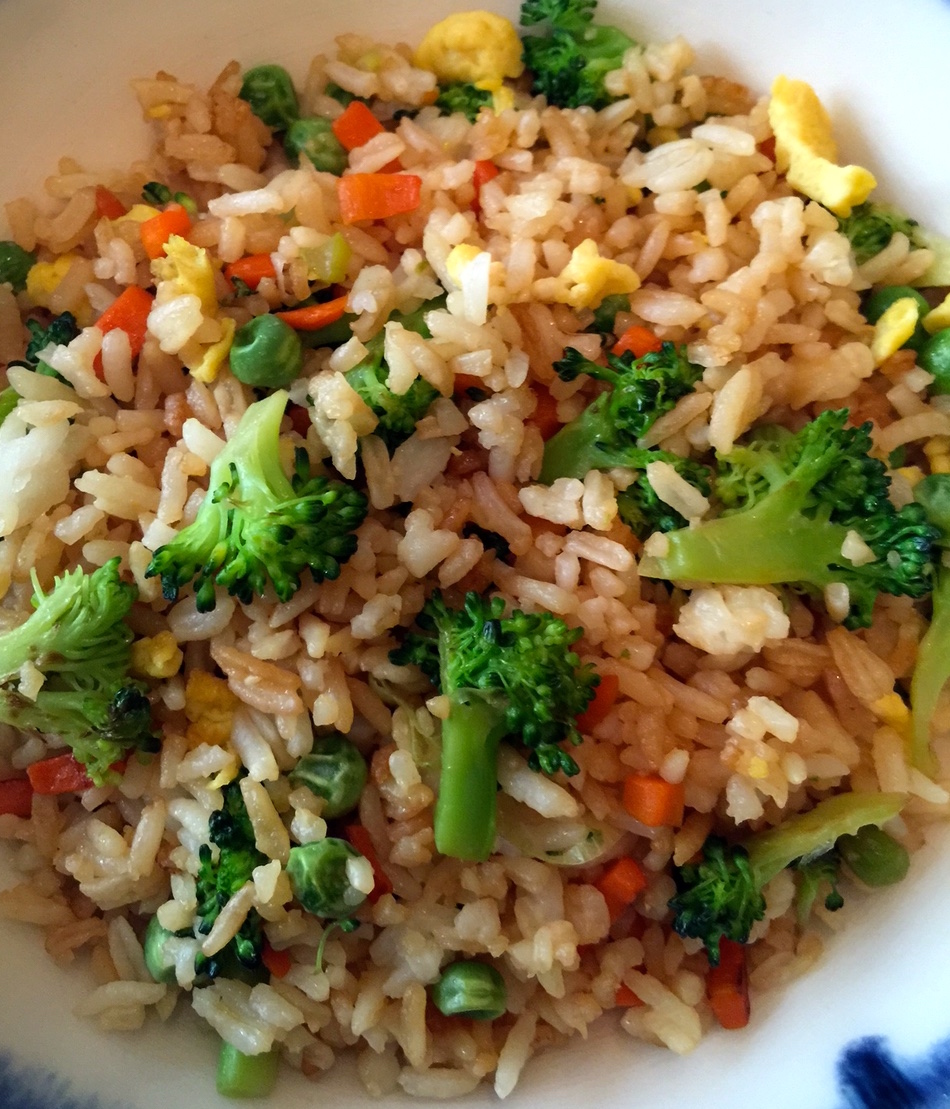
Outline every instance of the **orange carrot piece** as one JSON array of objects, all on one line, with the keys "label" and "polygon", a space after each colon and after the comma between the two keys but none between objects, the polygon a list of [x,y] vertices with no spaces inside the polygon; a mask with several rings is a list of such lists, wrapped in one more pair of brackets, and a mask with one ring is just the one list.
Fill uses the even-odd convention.
[{"label": "orange carrot piece", "polygon": [[584,734],[589,734],[607,715],[615,703],[619,694],[619,680],[616,674],[609,672],[600,675],[600,681],[594,692],[594,696],[585,711],[576,718],[578,728]]},{"label": "orange carrot piece", "polygon": [[276,278],[276,273],[271,255],[267,253],[259,253],[244,256],[226,265],[223,270],[224,275],[228,281],[239,280],[251,289],[256,290],[261,281],[266,278]]},{"label": "orange carrot piece", "polygon": [[68,753],[40,760],[27,768],[28,779],[35,793],[43,795],[55,795],[70,792],[80,792],[92,787],[93,783],[87,774],[85,768],[72,754]]},{"label": "orange carrot piece", "polygon": [[558,418],[557,409],[557,402],[548,389],[542,388],[531,388],[537,400],[535,408],[527,422],[538,429],[544,441],[550,438],[561,428],[561,422]]},{"label": "orange carrot piece", "polygon": [[455,394],[463,393],[470,389],[476,389],[484,391],[485,387],[485,383],[483,379],[471,374],[463,373],[455,373],[453,390]]},{"label": "orange carrot piece", "polygon": [[472,179],[473,183],[474,193],[471,209],[476,215],[480,214],[481,208],[480,196],[482,186],[501,172],[495,163],[489,160],[476,160]]},{"label": "orange carrot piece", "polygon": [[358,100],[353,100],[332,124],[332,131],[345,150],[351,151],[363,145],[378,134],[382,133],[385,129],[366,104]]},{"label": "orange carrot piece", "polygon": [[723,937],[720,941],[720,960],[718,965],[709,969],[706,980],[707,997],[714,1014],[723,1028],[733,1030],[745,1027],[749,1021],[751,1009],[749,993],[749,977],[745,946]]},{"label": "orange carrot piece", "polygon": [[123,202],[110,190],[102,185],[97,185],[95,191],[95,205],[98,216],[110,219],[118,219],[127,214],[127,209]]},{"label": "orange carrot piece", "polygon": [[337,180],[337,188],[342,222],[347,225],[366,220],[378,220],[413,211],[419,206],[421,195],[421,178],[413,174],[358,173],[344,175]]},{"label": "orange carrot piece", "polygon": [[289,973],[292,963],[291,956],[287,950],[276,950],[266,941],[261,951],[261,959],[265,967],[274,978],[283,978]]},{"label": "orange carrot piece", "polygon": [[669,783],[659,775],[641,774],[631,774],[625,779],[623,787],[623,805],[629,815],[649,827],[671,826],[676,827],[683,823],[685,803],[683,783]]},{"label": "orange carrot piece", "polygon": [[382,895],[393,892],[393,884],[382,867],[369,833],[363,825],[358,823],[345,825],[344,832],[346,838],[371,864],[374,876],[374,887],[368,896],[368,900],[374,904]]},{"label": "orange carrot piece", "polygon": [[137,357],[143,347],[147,328],[147,320],[154,301],[154,296],[146,290],[138,286],[128,286],[102,314],[96,322],[96,326],[105,334],[114,329],[124,330],[128,335],[133,359]]},{"label": "orange carrot piece", "polygon": [[140,236],[147,255],[151,259],[160,258],[165,252],[165,244],[172,235],[186,236],[191,228],[191,217],[182,205],[174,203],[155,216],[142,222],[139,226]]},{"label": "orange carrot piece", "polygon": [[612,348],[612,354],[619,355],[629,352],[633,354],[634,358],[639,358],[650,352],[658,352],[662,346],[662,341],[653,332],[646,328],[638,325],[633,325],[622,334]]},{"label": "orange carrot piece", "polygon": [[317,331],[339,320],[345,314],[348,293],[332,300],[320,303],[273,313],[279,318],[296,330],[305,331]]},{"label": "orange carrot piece", "polygon": [[23,818],[27,818],[31,815],[32,801],[34,790],[28,779],[8,779],[0,782],[0,815],[12,815]]},{"label": "orange carrot piece", "polygon": [[647,879],[639,863],[634,859],[627,856],[623,856],[610,863],[602,875],[593,883],[605,898],[612,921],[617,919],[632,903],[647,885]]},{"label": "orange carrot piece", "polygon": [[615,1005],[625,1007],[643,1007],[644,1003],[627,984],[622,982],[615,992]]}]

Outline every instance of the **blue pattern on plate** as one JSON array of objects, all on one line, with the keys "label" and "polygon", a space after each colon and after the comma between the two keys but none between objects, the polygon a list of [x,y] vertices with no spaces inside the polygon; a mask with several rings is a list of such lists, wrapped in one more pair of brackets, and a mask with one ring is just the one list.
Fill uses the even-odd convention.
[{"label": "blue pattern on plate", "polygon": [[895,1058],[886,1041],[881,1037],[870,1037],[855,1041],[846,1047],[839,1059],[837,1069],[839,1088],[845,1099],[842,1109],[946,1109],[950,1104],[950,1040],[939,1042],[922,1059],[908,1060]]},{"label": "blue pattern on plate", "polygon": [[116,1102],[108,1102],[76,1092],[67,1081],[44,1069],[21,1064],[8,1052],[0,1050],[0,1106],[4,1109],[124,1109]]}]

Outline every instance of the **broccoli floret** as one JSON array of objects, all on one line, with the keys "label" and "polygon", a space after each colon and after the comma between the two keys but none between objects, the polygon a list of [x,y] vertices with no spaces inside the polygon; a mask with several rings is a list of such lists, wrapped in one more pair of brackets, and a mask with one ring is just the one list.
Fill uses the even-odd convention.
[{"label": "broccoli floret", "polygon": [[[367,341],[367,356],[343,376],[378,418],[379,422],[374,432],[386,445],[390,452],[413,434],[417,423],[426,413],[439,394],[431,384],[421,377],[416,378],[405,393],[397,394],[388,388],[389,367],[384,360],[385,334],[381,331]],[[398,322],[407,330],[413,331],[427,338],[432,337],[424,319],[426,313],[442,306],[444,298],[426,302],[412,313],[395,313],[389,322]]]},{"label": "broccoli floret", "polygon": [[829,890],[824,896],[824,908],[831,912],[837,911],[844,905],[844,899],[838,888],[840,877],[841,859],[837,850],[834,848],[810,860],[801,860],[793,866],[798,875],[798,887],[796,897],[796,910],[799,923],[803,928],[809,917],[813,906],[824,886]]},{"label": "broccoli floret", "polygon": [[604,337],[613,336],[617,334],[616,318],[619,312],[630,312],[630,300],[628,294],[612,294],[605,297],[593,311],[593,320],[586,330],[597,333]]},{"label": "broccoli floret", "polygon": [[[687,526],[688,522],[677,510],[660,499],[650,484],[645,469],[638,473],[631,484],[617,496],[618,513],[622,520],[638,538],[644,539],[653,532],[666,532]],[[710,491],[709,469],[699,462],[679,456],[671,452],[654,449],[640,451],[638,465],[646,466],[652,461],[662,461],[672,465],[681,476],[706,496]]]},{"label": "broccoli floret", "polygon": [[528,614],[516,610],[505,618],[503,600],[468,593],[461,608],[452,610],[438,593],[429,600],[418,619],[419,631],[408,636],[403,646],[390,654],[397,665],[417,664],[451,703],[442,727],[441,777],[434,819],[436,846],[442,854],[465,859],[487,859],[495,839],[498,744],[511,739],[527,748],[532,770],[575,774],[579,767],[560,743],[581,741],[575,718],[588,704],[599,681],[591,665],[582,665],[572,647],[582,633],[548,612]]},{"label": "broccoli floret", "polygon": [[[0,722],[60,739],[83,765],[92,781],[97,785],[111,779],[110,769],[133,749],[149,751],[158,747],[151,730],[149,702],[141,685],[128,678],[133,633],[124,620],[138,594],[135,586],[120,579],[118,557],[89,574],[77,568],[56,579],[51,590],[45,594],[34,577],[34,612],[20,625],[0,635]],[[45,679],[34,700],[19,691],[23,666],[36,667]]]},{"label": "broccoli floret", "polygon": [[847,217],[839,218],[839,229],[850,241],[856,264],[862,265],[883,250],[890,242],[894,234],[900,232],[907,236],[912,246],[918,247],[922,245],[917,236],[918,223],[887,206],[868,201],[854,207]]},{"label": "broccoli floret", "polygon": [[739,943],[747,942],[752,926],[765,915],[763,889],[779,872],[797,861],[800,868],[832,850],[839,837],[853,835],[868,825],[880,826],[896,816],[905,801],[904,795],[892,793],[846,793],[821,801],[809,812],[792,817],[776,827],[751,835],[732,845],[713,835],[703,845],[702,861],[676,868],[674,875],[678,891],[668,904],[673,913],[673,927],[679,935],[703,940],[711,965],[718,965],[720,940],[724,937]]},{"label": "broccoli floret", "polygon": [[[255,845],[253,828],[244,803],[239,783],[235,781],[223,787],[223,808],[209,816],[209,842],[199,847],[199,868],[196,880],[197,913],[195,930],[198,935],[207,935],[227,901],[252,879],[253,869],[270,861]],[[252,909],[234,938],[208,962],[199,956],[201,965],[197,968],[213,979],[230,952],[242,967],[254,968],[260,965],[263,942],[262,920],[256,910]]]},{"label": "broccoli floret", "polygon": [[[919,645],[911,686],[913,733],[912,762],[927,774],[935,768],[930,746],[930,727],[940,695],[950,676],[950,570],[942,558],[937,560],[936,580],[932,597],[932,612],[930,625]],[[930,522],[939,532],[938,548],[943,552],[950,550],[950,474],[931,474],[915,485],[914,495]]]},{"label": "broccoli floret", "polygon": [[469,83],[459,83],[441,86],[435,105],[439,110],[441,114],[451,114],[458,112],[464,114],[469,121],[474,123],[482,107],[491,106],[493,98],[491,92]]},{"label": "broccoli floret", "polygon": [[11,363],[11,365],[21,365],[41,374],[54,377],[65,383],[65,379],[48,365],[40,360],[39,355],[50,345],[66,345],[79,335],[79,330],[75,317],[71,312],[66,311],[54,317],[46,326],[37,319],[26,320],[26,326],[30,336],[23,359]]},{"label": "broccoli floret", "polygon": [[[681,582],[707,582],[752,585],[786,584],[820,596],[831,583],[843,583],[849,590],[849,611],[843,623],[850,628],[868,626],[878,593],[922,597],[932,589],[934,546],[939,534],[918,504],[895,509],[888,497],[889,481],[884,464],[871,456],[870,424],[847,428],[848,409],[826,411],[794,434],[766,428],[753,434],[749,441],[722,459],[713,490],[722,514],[701,524],[668,532],[665,554],[645,555],[639,564],[641,575]],[[854,564],[841,552],[851,532],[867,545],[874,560]]]},{"label": "broccoli floret", "polygon": [[640,470],[657,458],[656,454],[639,447],[638,442],[657,418],[673,408],[678,400],[692,390],[702,373],[701,367],[689,362],[682,347],[664,341],[660,350],[636,358],[629,352],[618,356],[607,354],[607,367],[590,361],[577,350],[569,348],[554,368],[563,381],[571,381],[583,373],[609,384],[611,388],[599,394],[580,415],[563,427],[546,442],[539,481],[549,484],[559,477],[583,477],[592,469],[623,467]]},{"label": "broccoli floret", "polygon": [[281,465],[279,428],[289,394],[279,390],[248,408],[232,437],[210,466],[209,489],[194,522],[182,529],[172,541],[156,550],[145,576],[160,576],[165,599],[175,600],[181,587],[195,578],[197,610],[207,612],[215,607],[215,586],[219,584],[246,604],[271,583],[280,602],[289,600],[300,587],[300,575],[308,566],[315,581],[335,579],[357,545],[356,533],[368,510],[365,496],[347,484],[321,476],[307,477],[305,459],[298,458],[297,472],[289,479]]},{"label": "broccoli floret", "polygon": [[542,33],[523,37],[523,61],[533,76],[532,91],[545,96],[550,104],[565,108],[589,106],[600,110],[614,99],[604,85],[605,74],[621,66],[625,52],[637,43],[617,27],[593,24],[596,0],[525,0],[521,7],[520,23],[525,26],[544,25]]}]

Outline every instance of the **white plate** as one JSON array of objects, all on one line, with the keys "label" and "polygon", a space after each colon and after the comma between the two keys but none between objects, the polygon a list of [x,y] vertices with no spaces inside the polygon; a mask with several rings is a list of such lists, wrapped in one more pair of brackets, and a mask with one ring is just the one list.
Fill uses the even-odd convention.
[{"label": "white plate", "polygon": [[[586,1103],[602,1109],[837,1109],[924,1109],[950,1096],[950,1069],[927,1049],[950,1035],[950,930],[946,925],[950,864],[943,835],[915,858],[906,882],[874,897],[853,897],[842,914],[847,925],[820,966],[781,994],[758,1003],[749,1030],[713,1034],[687,1059],[635,1043],[606,1021],[591,1039],[532,1061],[511,1101],[522,1109],[565,1109]],[[246,65],[279,60],[299,76],[309,58],[345,29],[414,41],[435,17],[474,6],[457,0],[329,3],[325,0],[161,0],[147,4],[116,0],[0,0],[0,199],[35,191],[63,153],[94,170],[122,164],[145,149],[146,132],[126,82],[163,68],[187,80],[210,80],[231,57]],[[599,13],[647,40],[681,33],[697,48],[700,69],[734,76],[763,91],[779,72],[811,81],[832,113],[843,156],[871,167],[881,183],[879,192],[934,229],[950,234],[950,149],[941,115],[945,110],[950,4],[934,0],[706,0],[700,5],[686,0],[604,0]],[[182,1009],[165,1028],[151,1021],[141,1033],[106,1036],[70,1013],[88,983],[81,972],[65,973],[50,965],[33,930],[0,923],[0,1105],[5,1109],[87,1109],[118,1105],[136,1109],[210,1109],[229,1104],[214,1093],[215,1037]],[[292,1075],[284,1075],[270,1104],[288,1109],[320,1103],[356,1107],[369,1103],[352,1072],[343,1066],[315,1087]],[[874,1052],[851,1049],[849,1071],[837,1071],[842,1051],[861,1037],[886,1037]],[[496,1103],[487,1090],[464,1101],[471,1107]],[[515,3],[497,3],[495,9],[513,15]]]}]

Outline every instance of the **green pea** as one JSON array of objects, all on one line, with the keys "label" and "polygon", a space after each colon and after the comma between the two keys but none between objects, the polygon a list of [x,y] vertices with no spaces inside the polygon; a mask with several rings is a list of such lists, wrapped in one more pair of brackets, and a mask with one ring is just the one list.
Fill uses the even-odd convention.
[{"label": "green pea", "polygon": [[355,745],[338,732],[317,739],[310,753],[300,759],[289,775],[290,782],[295,786],[305,786],[318,796],[324,798],[325,804],[322,815],[330,819],[338,818],[356,808],[367,779],[367,767],[365,759]]},{"label": "green pea", "polygon": [[473,960],[461,960],[446,967],[439,979],[431,988],[431,997],[437,1008],[446,1016],[463,1016],[480,1020],[493,1020],[503,1015],[507,1008],[507,994],[504,980],[498,970],[488,964]]},{"label": "green pea", "polygon": [[147,970],[155,981],[161,983],[172,983],[176,981],[176,972],[174,964],[168,965],[165,956],[167,943],[175,934],[160,924],[157,915],[151,917],[147,926],[143,943],[144,958]]},{"label": "green pea", "polygon": [[909,868],[909,856],[907,850],[895,839],[874,825],[869,825],[860,829],[856,834],[842,836],[837,840],[836,847],[843,861],[860,881],[871,887],[885,886],[897,883],[904,878]]},{"label": "green pea", "polygon": [[942,395],[950,394],[950,328],[945,328],[933,334],[924,344],[918,355],[918,364],[935,378],[930,387],[930,393]]},{"label": "green pea", "polygon": [[867,298],[864,305],[864,317],[871,323],[876,323],[887,309],[898,300],[908,298],[914,300],[918,308],[918,322],[912,335],[902,346],[906,348],[919,351],[927,340],[928,335],[919,320],[930,311],[930,305],[920,292],[910,286],[885,286],[873,291]]},{"label": "green pea", "polygon": [[15,241],[3,240],[0,244],[0,283],[9,283],[16,294],[25,290],[28,272],[36,262],[36,255],[20,247]]},{"label": "green pea", "polygon": [[240,327],[235,333],[230,352],[230,369],[238,380],[249,385],[274,389],[286,387],[300,375],[303,365],[303,349],[301,341],[292,327],[274,315],[267,314],[255,317]]},{"label": "green pea", "polygon": [[291,161],[296,164],[302,156],[306,156],[318,170],[336,175],[341,175],[347,164],[347,153],[333,132],[331,122],[321,117],[310,117],[295,120],[287,129],[284,141],[284,148]]},{"label": "green pea", "polygon": [[347,862],[362,858],[359,852],[345,840],[329,837],[322,840],[291,847],[286,868],[294,895],[305,910],[318,916],[339,919],[349,917],[365,899],[366,895],[351,884],[347,871]]},{"label": "green pea", "polygon": [[216,1075],[216,1089],[221,1096],[235,1098],[263,1098],[269,1095],[276,1084],[280,1062],[280,1053],[275,1050],[254,1055],[246,1054],[227,1042],[222,1042],[220,1050]]},{"label": "green pea", "polygon": [[245,72],[239,96],[249,103],[254,114],[267,125],[278,130],[287,130],[299,116],[299,105],[290,75],[283,67],[276,65],[260,65]]}]

